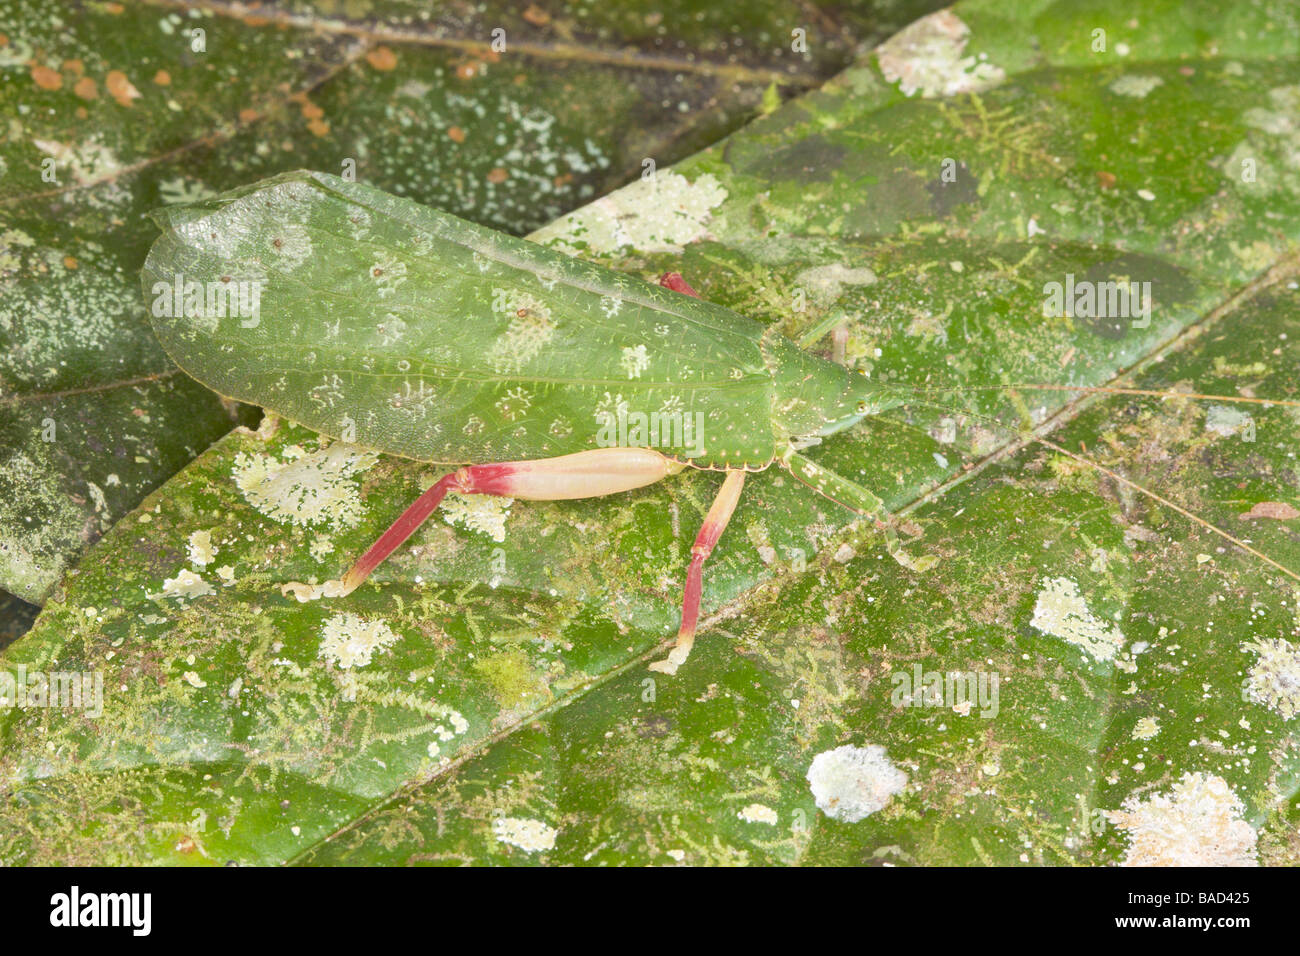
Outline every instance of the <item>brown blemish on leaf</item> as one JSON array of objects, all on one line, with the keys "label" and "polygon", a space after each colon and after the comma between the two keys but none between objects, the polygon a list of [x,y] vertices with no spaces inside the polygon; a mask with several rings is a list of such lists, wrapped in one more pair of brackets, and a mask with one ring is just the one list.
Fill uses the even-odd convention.
[{"label": "brown blemish on leaf", "polygon": [[133,100],[141,96],[138,90],[121,70],[112,70],[105,76],[105,85],[108,92],[120,106],[130,107]]},{"label": "brown blemish on leaf", "polygon": [[154,74],[153,81],[156,85],[163,86],[168,86],[171,82],[171,78],[168,71],[160,69]]},{"label": "brown blemish on leaf", "polygon": [[377,70],[384,71],[390,71],[394,69],[397,63],[397,59],[391,48],[382,45],[367,53],[366,59],[370,66]]},{"label": "brown blemish on leaf", "polygon": [[82,77],[74,86],[73,91],[75,95],[85,100],[93,100],[98,98],[98,90],[95,81],[89,77]]},{"label": "brown blemish on leaf", "polygon": [[549,23],[551,18],[549,13],[535,4],[531,4],[522,12],[522,17],[528,22],[536,26],[543,26]]},{"label": "brown blemish on leaf", "polygon": [[1267,501],[1257,503],[1247,512],[1238,516],[1239,520],[1249,520],[1259,518],[1266,518],[1280,520],[1291,520],[1300,516],[1300,511],[1286,502]]},{"label": "brown blemish on leaf", "polygon": [[508,173],[503,167],[495,167],[487,174],[486,178],[490,183],[497,184],[503,183],[509,178]]},{"label": "brown blemish on leaf", "polygon": [[39,88],[52,91],[62,88],[62,78],[59,73],[46,66],[37,64],[32,66],[30,72],[33,80]]},{"label": "brown blemish on leaf", "polygon": [[447,133],[448,137],[458,144],[464,142],[465,138],[465,133],[459,126],[453,126],[448,129]]}]

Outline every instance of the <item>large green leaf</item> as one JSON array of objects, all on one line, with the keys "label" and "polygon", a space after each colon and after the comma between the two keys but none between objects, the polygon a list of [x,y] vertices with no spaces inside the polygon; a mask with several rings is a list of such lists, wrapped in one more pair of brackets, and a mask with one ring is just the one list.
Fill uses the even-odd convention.
[{"label": "large green leaf", "polygon": [[[105,678],[102,716],[29,708],[3,717],[1,857],[10,861],[667,863],[1296,862],[1298,588],[1287,574],[1112,476],[1126,476],[1296,570],[1297,416],[1291,407],[989,389],[937,393],[817,448],[818,461],[874,487],[898,514],[909,553],[939,559],[922,572],[890,559],[873,528],[774,471],[756,477],[706,570],[706,623],[694,656],[672,679],[645,671],[673,633],[686,552],[720,479],[699,473],[630,495],[564,504],[457,501],[347,599],[298,603],[280,596],[280,583],[336,577],[436,471],[334,443],[277,421],[227,435],[104,537],[3,661],[38,671],[94,669]],[[1300,39],[1291,8],[1047,3],[971,3],[917,22],[841,77],[678,166],[562,218],[534,238],[642,276],[679,268],[709,299],[798,335],[842,311],[851,318],[846,354],[878,380],[938,388],[1029,383],[1103,384],[1294,400],[1300,186],[1292,174]],[[1044,285],[1067,277],[1152,281],[1151,323],[1044,316]],[[958,673],[998,682],[997,697],[931,706],[906,681]],[[1069,452],[1087,450],[1111,475],[1025,439],[1032,427]],[[686,209],[669,231],[657,211]]]},{"label": "large green leaf", "polygon": [[[232,425],[231,411],[178,373],[155,343],[143,314],[137,277],[156,230],[144,214],[163,204],[197,199],[282,170],[310,166],[348,174],[500,229],[523,233],[642,173],[647,159],[664,166],[726,133],[762,108],[764,96],[806,88],[849,62],[853,35],[876,38],[937,2],[916,0],[880,16],[870,2],[852,6],[845,23],[811,5],[804,54],[791,49],[789,16],[779,4],[751,5],[740,22],[697,17],[696,3],[672,12],[672,35],[658,4],[548,12],[537,5],[485,4],[469,12],[424,12],[402,2],[267,6],[250,15],[235,7],[180,9],[174,4],[46,3],[41,0],[0,1],[0,114],[0,385],[0,587],[39,603],[87,544]],[[497,29],[505,30],[505,51],[491,47]]]}]

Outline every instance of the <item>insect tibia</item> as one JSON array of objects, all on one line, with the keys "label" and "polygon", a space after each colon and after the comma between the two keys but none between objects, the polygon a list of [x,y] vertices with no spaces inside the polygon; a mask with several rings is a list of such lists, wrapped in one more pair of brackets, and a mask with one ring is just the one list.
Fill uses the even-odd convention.
[{"label": "insect tibia", "polygon": [[829,499],[861,515],[875,518],[877,527],[884,536],[887,551],[903,566],[919,573],[937,564],[937,558],[930,556],[915,558],[906,551],[895,530],[892,518],[881,499],[865,487],[815,463],[790,448],[778,460],[800,481]]}]

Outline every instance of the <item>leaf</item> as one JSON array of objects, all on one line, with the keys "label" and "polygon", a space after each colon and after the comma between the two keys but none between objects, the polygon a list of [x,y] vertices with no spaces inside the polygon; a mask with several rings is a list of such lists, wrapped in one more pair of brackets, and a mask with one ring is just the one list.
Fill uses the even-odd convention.
[{"label": "leaf", "polygon": [[[777,9],[753,10],[736,31],[730,17],[676,27],[671,50],[663,26],[641,11],[595,12],[584,23],[566,15],[529,23],[508,4],[467,14],[349,7],[350,16],[305,10],[171,9],[145,5],[85,4],[52,16],[44,3],[13,3],[0,52],[6,79],[0,101],[10,121],[0,145],[0,356],[0,531],[8,546],[0,552],[0,586],[39,603],[88,543],[233,424],[228,409],[177,374],[147,329],[136,280],[155,231],[143,214],[162,205],[196,200],[276,172],[306,165],[344,172],[501,229],[527,231],[642,172],[645,157],[665,165],[725,133],[753,114],[767,85],[804,89],[845,64],[853,47],[828,14],[810,26],[808,57],[765,41],[783,22]],[[868,7],[849,16],[863,34],[886,35]],[[506,28],[513,52],[502,56],[488,46],[493,27]],[[934,2],[904,5],[920,13]]]},{"label": "leaf", "polygon": [[[781,108],[660,177],[678,191],[711,174],[728,194],[679,249],[616,225],[671,198],[636,183],[547,227],[534,238],[645,277],[673,266],[710,300],[797,336],[848,315],[847,356],[878,381],[941,389],[815,450],[819,463],[871,485],[896,512],[909,554],[940,559],[922,573],[891,560],[874,529],[772,471],[756,476],[706,570],[705,624],[692,659],[670,680],[645,671],[674,631],[685,556],[720,479],[698,474],[628,495],[565,504],[466,502],[431,523],[348,599],[299,605],[278,595],[279,582],[336,576],[438,470],[323,442],[286,423],[226,436],[110,532],[4,662],[37,670],[95,668],[108,690],[100,718],[30,708],[4,716],[2,858],[18,862],[952,864],[1296,861],[1298,590],[1287,574],[1169,507],[1175,503],[1294,571],[1300,545],[1285,521],[1237,522],[1255,503],[1297,501],[1297,417],[1291,406],[1218,403],[1249,414],[1234,424],[1196,399],[1001,389],[1002,384],[1095,384],[1281,400],[1296,398],[1298,185],[1286,165],[1300,64],[1286,9],[1158,7],[1136,19],[1129,8],[1058,3],[1033,9],[972,3],[918,22],[826,87]],[[1045,286],[1067,277],[1152,281],[1151,318],[1044,315]],[[1091,51],[1094,28],[1106,29],[1106,53]],[[1241,179],[1246,157],[1265,175]],[[1105,473],[1065,452],[1095,456]]]}]

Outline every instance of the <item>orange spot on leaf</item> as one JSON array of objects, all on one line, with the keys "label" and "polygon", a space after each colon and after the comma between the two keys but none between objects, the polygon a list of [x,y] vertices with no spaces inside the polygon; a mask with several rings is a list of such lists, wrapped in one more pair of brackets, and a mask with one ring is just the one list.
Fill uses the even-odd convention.
[{"label": "orange spot on leaf", "polygon": [[47,90],[59,90],[62,86],[62,77],[55,70],[40,64],[31,66],[31,77],[38,87]]},{"label": "orange spot on leaf", "polygon": [[367,62],[376,70],[389,71],[395,68],[397,61],[396,55],[389,47],[382,45],[377,47],[366,55]]},{"label": "orange spot on leaf", "polygon": [[122,71],[114,70],[108,73],[105,78],[105,83],[107,91],[120,106],[130,107],[133,100],[141,96],[138,90],[130,81]]}]

